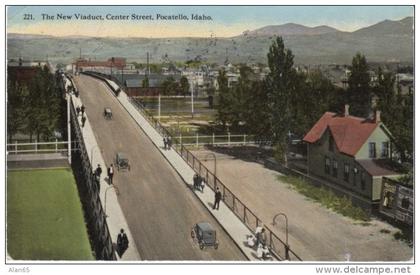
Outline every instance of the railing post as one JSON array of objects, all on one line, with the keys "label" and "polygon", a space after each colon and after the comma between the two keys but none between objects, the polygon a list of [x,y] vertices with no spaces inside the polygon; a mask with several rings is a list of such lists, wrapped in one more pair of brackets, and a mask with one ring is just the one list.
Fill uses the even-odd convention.
[{"label": "railing post", "polygon": [[199,137],[198,139],[198,133],[196,133],[196,146],[198,149],[198,143],[199,145],[198,141]]},{"label": "railing post", "polygon": [[182,146],[182,133],[180,133],[179,136],[179,138],[181,146]]},{"label": "railing post", "polygon": [[230,132],[228,132],[228,146],[230,146]]},{"label": "railing post", "polygon": [[58,143],[57,145],[58,140],[56,138],[55,140],[55,151],[57,154],[58,148]]},{"label": "railing post", "polygon": [[18,146],[17,144],[18,144],[17,140],[16,139],[15,144],[15,152],[17,155],[18,152],[18,148],[17,150]]},{"label": "railing post", "polygon": [[244,134],[244,140],[243,141],[245,146],[246,144],[246,134]]},{"label": "railing post", "polygon": [[214,146],[215,140],[215,135],[213,131],[212,138],[212,146]]},{"label": "railing post", "polygon": [[36,139],[35,144],[35,150],[36,154],[38,151],[38,146],[37,145],[38,141]]}]

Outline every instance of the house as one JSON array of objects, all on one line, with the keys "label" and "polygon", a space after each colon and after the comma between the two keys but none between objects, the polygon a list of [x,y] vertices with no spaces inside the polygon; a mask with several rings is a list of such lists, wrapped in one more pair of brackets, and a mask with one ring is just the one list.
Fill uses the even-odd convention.
[{"label": "house", "polygon": [[[155,74],[146,75],[130,74],[124,75],[118,74],[120,75],[113,75],[127,88],[126,91],[129,96],[156,96],[163,91],[163,84],[170,76],[177,82],[179,82],[181,77],[180,75],[173,75],[167,76],[169,75]],[[147,77],[149,83],[148,87],[143,87],[143,82]]]},{"label": "house", "polygon": [[346,104],[344,114],[339,114],[330,112],[326,112],[306,135],[303,140],[308,145],[308,174],[320,178],[326,181],[341,190],[345,190],[347,194],[355,195],[357,197],[361,197],[372,204],[378,204],[381,198],[382,179],[383,175],[391,178],[401,176],[393,167],[391,159],[392,145],[392,135],[380,119],[380,111],[376,112],[374,118],[362,118],[349,115],[349,106]]}]

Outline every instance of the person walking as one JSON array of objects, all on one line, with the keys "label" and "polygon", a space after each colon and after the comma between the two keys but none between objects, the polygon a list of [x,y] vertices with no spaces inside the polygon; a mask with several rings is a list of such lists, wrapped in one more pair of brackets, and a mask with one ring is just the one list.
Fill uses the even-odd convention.
[{"label": "person walking", "polygon": [[167,138],[167,149],[170,150],[172,145],[172,140],[170,136],[168,137]]},{"label": "person walking", "polygon": [[84,115],[85,111],[85,107],[82,103],[81,109],[82,117]]},{"label": "person walking", "polygon": [[84,127],[86,120],[86,118],[83,114],[81,120],[82,125],[82,129]]},{"label": "person walking", "polygon": [[111,186],[113,183],[113,179],[114,171],[113,164],[112,164],[108,167],[107,171],[108,177],[108,182]]},{"label": "person walking", "polygon": [[213,207],[213,209],[216,209],[217,207],[217,211],[219,209],[219,205],[222,198],[222,194],[218,186],[216,189],[215,195],[215,199]]},{"label": "person walking", "polygon": [[119,235],[118,233],[117,242],[117,252],[120,257],[122,256],[127,249],[129,244],[128,238],[125,232],[124,233],[124,229],[121,229]]},{"label": "person walking", "polygon": [[80,107],[78,106],[77,105],[76,110],[77,115],[78,117],[81,111]]},{"label": "person walking", "polygon": [[100,177],[102,172],[102,169],[99,163],[95,171],[95,173],[97,177],[98,181],[100,181]]},{"label": "person walking", "polygon": [[167,148],[167,139],[165,135],[163,138],[164,150],[168,149]]},{"label": "person walking", "polygon": [[194,190],[198,189],[198,185],[199,177],[198,179],[199,175],[196,173],[193,178],[193,188]]}]

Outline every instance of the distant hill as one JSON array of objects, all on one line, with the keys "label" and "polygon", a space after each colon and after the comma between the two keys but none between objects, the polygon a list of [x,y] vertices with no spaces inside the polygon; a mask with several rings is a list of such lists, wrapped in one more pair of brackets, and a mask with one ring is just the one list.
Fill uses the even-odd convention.
[{"label": "distant hill", "polygon": [[286,23],[288,24],[266,26],[246,33],[243,35],[256,36],[271,36],[276,35],[280,36],[297,35],[318,35],[328,33],[337,32],[338,30],[334,28],[327,26],[307,27],[302,25],[291,23]]},{"label": "distant hill", "polygon": [[125,57],[130,61],[145,62],[147,51],[151,56],[151,62],[161,62],[166,59],[165,54],[172,61],[202,60],[209,62],[223,63],[227,60],[234,63],[245,62],[266,62],[268,49],[276,35],[281,35],[285,42],[286,46],[292,50],[297,64],[349,64],[353,56],[358,52],[363,53],[370,62],[384,62],[389,61],[412,62],[414,51],[413,17],[409,17],[396,21],[386,20],[354,32],[343,32],[327,26],[321,26],[312,28],[290,23],[278,26],[270,26],[247,32],[239,36],[228,38],[158,38],[154,39],[146,38],[105,38],[78,36],[68,37],[58,37],[38,35],[12,34],[7,34],[7,47],[8,59],[22,57],[26,59],[45,59],[47,55],[50,61],[56,63],[68,63],[78,57],[81,49],[83,57],[100,60],[115,56]]}]

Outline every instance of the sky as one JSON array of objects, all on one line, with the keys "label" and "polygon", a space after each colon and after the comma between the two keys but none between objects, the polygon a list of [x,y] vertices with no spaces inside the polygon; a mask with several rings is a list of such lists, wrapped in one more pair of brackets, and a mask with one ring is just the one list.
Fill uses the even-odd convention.
[{"label": "sky", "polygon": [[[414,16],[414,8],[410,6],[8,6],[7,11],[7,33],[41,34],[58,36],[79,35],[102,37],[151,37],[155,38],[162,37],[227,37],[239,35],[246,30],[253,30],[268,25],[278,25],[288,23],[296,23],[312,27],[320,25],[328,25],[343,31],[353,31],[387,19],[392,20],[399,20],[408,16]],[[151,15],[154,20],[106,20],[106,14],[117,15]],[[184,14],[189,20],[160,20],[156,19],[156,14],[169,15]],[[47,20],[42,18],[42,14],[57,16],[57,14],[73,15],[71,20]],[[101,15],[105,20],[79,20],[75,18],[74,14],[93,15]],[[210,16],[212,20],[202,21],[196,21],[189,18],[193,14]],[[32,20],[24,20],[26,14],[32,14]]]}]

